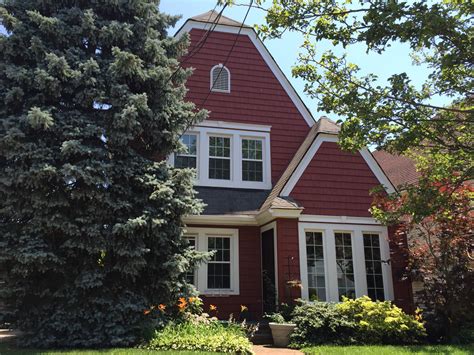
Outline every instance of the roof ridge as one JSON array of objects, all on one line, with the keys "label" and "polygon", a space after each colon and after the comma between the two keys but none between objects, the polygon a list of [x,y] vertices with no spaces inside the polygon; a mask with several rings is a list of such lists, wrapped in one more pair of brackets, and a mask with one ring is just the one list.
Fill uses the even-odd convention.
[{"label": "roof ridge", "polygon": [[251,26],[246,25],[241,22],[235,20],[226,16],[222,15],[222,13],[219,17],[219,12],[218,12],[214,10],[211,10],[206,12],[189,18],[191,20],[199,22],[210,23],[214,23],[218,17],[218,19],[217,24],[238,27],[243,26],[241,27],[246,27],[251,28]]}]

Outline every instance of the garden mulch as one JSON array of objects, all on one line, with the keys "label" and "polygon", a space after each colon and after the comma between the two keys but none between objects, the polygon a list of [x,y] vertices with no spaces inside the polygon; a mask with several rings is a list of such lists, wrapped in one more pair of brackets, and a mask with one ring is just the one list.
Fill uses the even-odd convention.
[{"label": "garden mulch", "polygon": [[278,348],[271,345],[254,345],[253,347],[253,351],[254,351],[256,355],[274,355],[272,354],[279,355],[294,355],[303,354],[301,351],[297,350],[290,349],[284,348]]}]

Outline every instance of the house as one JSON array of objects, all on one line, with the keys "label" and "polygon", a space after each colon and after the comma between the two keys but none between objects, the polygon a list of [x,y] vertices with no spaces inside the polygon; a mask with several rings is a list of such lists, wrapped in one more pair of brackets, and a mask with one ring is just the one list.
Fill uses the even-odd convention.
[{"label": "house", "polygon": [[325,116],[315,120],[253,29],[214,12],[209,12],[187,20],[176,35],[190,34],[191,44],[188,55],[182,59],[182,65],[196,69],[188,81],[188,99],[211,112],[208,119],[185,132],[181,138],[188,152],[172,155],[169,160],[177,167],[196,168],[195,188],[207,206],[202,215],[185,217],[186,237],[197,250],[216,250],[213,260],[189,274],[189,279],[199,290],[206,304],[216,304],[221,318],[238,313],[244,304],[255,319],[274,308],[276,303],[287,302],[299,297],[310,300],[338,301],[343,296],[354,297],[368,295],[374,299],[391,300],[410,311],[412,302],[411,285],[400,278],[405,261],[389,241],[392,231],[374,220],[368,212],[372,199],[368,191],[381,184],[391,193],[395,188],[366,148],[354,154],[342,151],[337,144],[339,126]]}]

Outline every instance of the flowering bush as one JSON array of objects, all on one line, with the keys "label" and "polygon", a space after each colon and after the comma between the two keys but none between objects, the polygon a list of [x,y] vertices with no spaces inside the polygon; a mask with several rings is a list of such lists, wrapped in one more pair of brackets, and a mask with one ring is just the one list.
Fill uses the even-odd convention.
[{"label": "flowering bush", "polygon": [[398,343],[415,343],[426,334],[424,326],[421,320],[421,315],[419,309],[414,317],[405,313],[399,308],[388,301],[372,301],[367,295],[354,300],[346,298],[344,298],[342,303],[337,304],[336,308],[340,314],[355,322],[356,328],[355,338],[358,342],[365,343],[381,343],[385,344]]},{"label": "flowering bush", "polygon": [[316,302],[312,303],[303,302],[294,309],[292,320],[297,326],[291,337],[292,347],[301,347],[313,345],[330,343],[335,344],[407,344],[419,342],[426,334],[419,312],[414,316],[408,315],[399,308],[389,302],[372,301],[369,297],[365,296],[354,300],[345,298],[341,303]]}]

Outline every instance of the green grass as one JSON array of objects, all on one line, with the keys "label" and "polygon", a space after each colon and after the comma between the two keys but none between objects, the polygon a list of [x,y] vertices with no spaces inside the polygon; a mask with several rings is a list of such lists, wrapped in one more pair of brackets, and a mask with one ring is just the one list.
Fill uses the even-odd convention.
[{"label": "green grass", "polygon": [[318,355],[379,355],[428,354],[464,355],[474,354],[474,344],[463,346],[447,345],[431,345],[409,346],[319,346],[302,349],[305,354]]},{"label": "green grass", "polygon": [[37,354],[45,355],[56,354],[85,355],[94,355],[98,354],[117,355],[161,355],[165,354],[174,355],[211,355],[216,355],[216,353],[181,351],[162,351],[128,348],[107,349],[93,350],[46,350],[24,349],[20,349],[11,345],[11,344],[4,343],[0,345],[0,355],[9,354],[21,355],[22,354],[28,355]]}]

